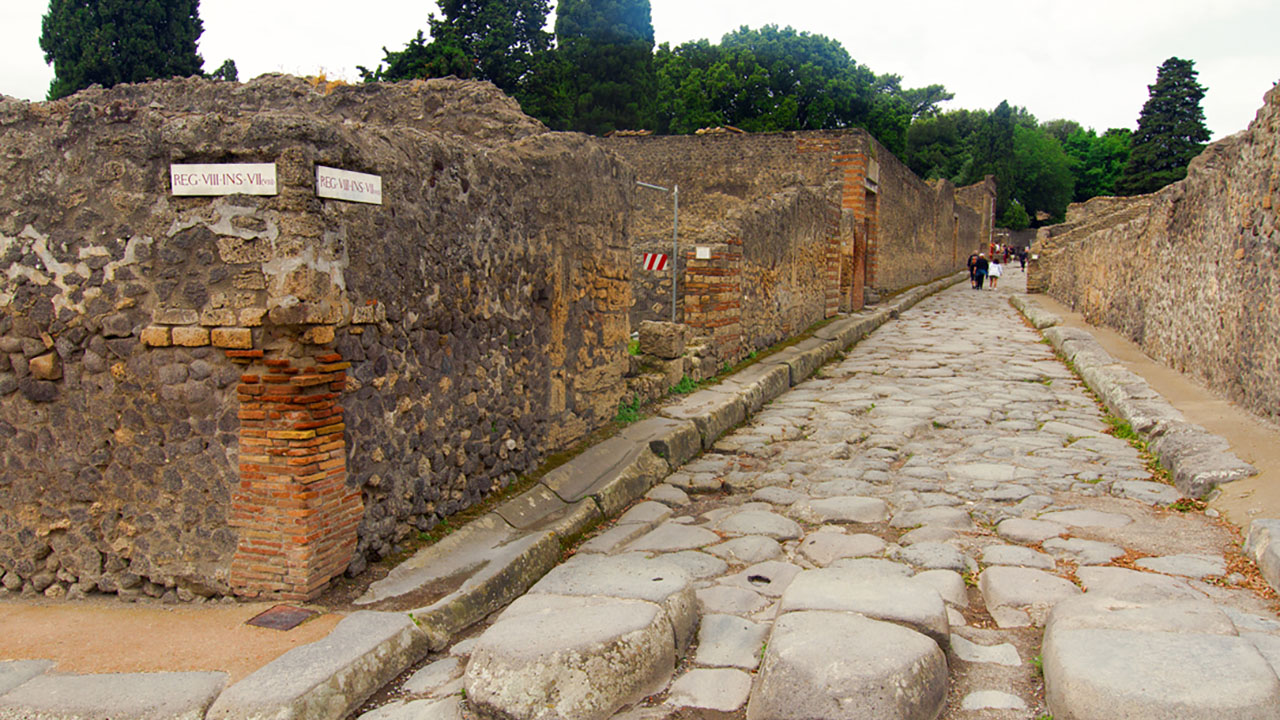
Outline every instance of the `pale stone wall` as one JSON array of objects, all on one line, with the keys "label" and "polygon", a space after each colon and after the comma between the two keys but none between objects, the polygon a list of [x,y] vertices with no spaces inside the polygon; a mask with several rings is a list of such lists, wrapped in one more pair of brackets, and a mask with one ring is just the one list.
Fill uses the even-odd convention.
[{"label": "pale stone wall", "polygon": [[1265,416],[1280,418],[1280,245],[1277,207],[1280,203],[1280,89],[1272,89],[1249,129],[1211,145],[1190,164],[1187,178],[1150,195],[1127,198],[1098,198],[1070,207],[1065,223],[1042,229],[1032,251],[1040,258],[1030,266],[1029,287],[1048,293],[1083,314],[1092,323],[1113,328],[1140,345],[1146,353]]}]

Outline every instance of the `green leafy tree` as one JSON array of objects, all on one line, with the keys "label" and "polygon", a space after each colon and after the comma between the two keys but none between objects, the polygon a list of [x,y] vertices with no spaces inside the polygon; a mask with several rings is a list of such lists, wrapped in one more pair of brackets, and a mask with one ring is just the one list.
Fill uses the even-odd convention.
[{"label": "green leafy tree", "polygon": [[43,16],[40,43],[46,62],[53,65],[55,74],[48,93],[49,99],[61,98],[95,83],[108,87],[121,83],[200,74],[203,61],[197,50],[197,42],[202,32],[197,0],[50,0],[48,12]]},{"label": "green leafy tree", "polygon": [[456,35],[446,27],[441,27],[437,37],[429,41],[421,30],[402,50],[393,51],[383,48],[384,59],[373,71],[363,66],[356,66],[365,82],[385,81],[392,82],[411,79],[454,76],[465,79],[475,78],[476,65],[461,47]]},{"label": "green leafy tree", "polygon": [[636,129],[648,126],[653,120],[653,103],[656,87],[653,53],[654,37],[649,0],[561,0],[558,6],[555,30],[560,56],[569,68],[568,91],[573,102],[570,122],[573,129],[595,134],[602,134],[615,129]]},{"label": "green leafy tree", "polygon": [[1016,125],[1014,129],[1014,151],[1010,195],[1026,215],[1038,220],[1043,213],[1048,216],[1050,222],[1059,222],[1064,218],[1066,208],[1073,198],[1074,180],[1072,172],[1072,160],[1053,136],[1041,128]]},{"label": "green leafy tree", "polygon": [[1073,159],[1073,173],[1075,180],[1074,202],[1082,202],[1093,197],[1115,194],[1116,184],[1128,160],[1131,130],[1112,128],[1098,136],[1093,130],[1078,129],[1070,134],[1063,143],[1064,151]]},{"label": "green leafy tree", "polygon": [[214,71],[207,76],[212,79],[227,81],[238,81],[238,70],[233,59],[227,59]]},{"label": "green leafy tree", "polygon": [[1193,61],[1171,57],[1159,67],[1155,84],[1148,86],[1149,96],[1138,119],[1138,128],[1132,137],[1128,162],[1116,188],[1119,193],[1126,195],[1149,193],[1185,177],[1189,161],[1200,153],[1210,137],[1200,104],[1206,90],[1198,83]]}]

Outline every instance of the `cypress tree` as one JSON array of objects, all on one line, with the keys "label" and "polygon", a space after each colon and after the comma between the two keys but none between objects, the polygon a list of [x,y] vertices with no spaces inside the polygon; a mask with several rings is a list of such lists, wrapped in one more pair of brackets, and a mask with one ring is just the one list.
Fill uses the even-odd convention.
[{"label": "cypress tree", "polygon": [[1153,192],[1184,177],[1190,160],[1202,151],[1210,135],[1204,123],[1204,116],[1200,104],[1206,90],[1197,82],[1194,61],[1171,57],[1159,67],[1155,84],[1148,86],[1149,97],[1140,114],[1137,130],[1132,137],[1130,155],[1122,176],[1116,184],[1116,191],[1123,195],[1133,195]]},{"label": "cypress tree", "polygon": [[557,7],[556,33],[560,55],[570,70],[568,90],[573,103],[571,125],[573,129],[595,134],[600,134],[616,129],[640,129],[653,123],[653,99],[657,88],[653,59],[654,34],[649,0],[562,0]]},{"label": "cypress tree", "polygon": [[54,66],[55,76],[48,93],[49,100],[60,98],[96,83],[108,87],[121,83],[200,74],[203,62],[197,51],[197,41],[202,32],[197,0],[50,0],[49,9],[43,18],[40,42],[46,61]]}]

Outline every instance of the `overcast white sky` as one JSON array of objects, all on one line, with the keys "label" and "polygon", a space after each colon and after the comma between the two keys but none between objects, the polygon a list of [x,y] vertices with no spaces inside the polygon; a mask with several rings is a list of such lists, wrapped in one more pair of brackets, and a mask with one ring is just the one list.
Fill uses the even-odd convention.
[{"label": "overcast white sky", "polygon": [[[1276,0],[986,0],[875,0],[650,0],[657,42],[679,43],[704,37],[714,41],[741,24],[756,28],[769,22],[838,39],[856,60],[878,73],[899,73],[908,87],[942,83],[957,96],[946,108],[992,108],[1002,100],[1026,107],[1040,119],[1069,118],[1100,131],[1111,126],[1133,128],[1159,64],[1171,56],[1193,59],[1207,93],[1203,106],[1214,139],[1245,129],[1262,103],[1262,96],[1280,77],[1280,3]],[[199,46],[209,71],[231,57],[244,80],[269,71],[357,79],[356,65],[375,66],[384,45],[398,50],[421,28],[436,5],[428,0],[203,0],[200,7],[205,30]],[[0,94],[42,100],[52,75],[39,48],[40,21],[49,4],[44,0],[0,0]]]}]

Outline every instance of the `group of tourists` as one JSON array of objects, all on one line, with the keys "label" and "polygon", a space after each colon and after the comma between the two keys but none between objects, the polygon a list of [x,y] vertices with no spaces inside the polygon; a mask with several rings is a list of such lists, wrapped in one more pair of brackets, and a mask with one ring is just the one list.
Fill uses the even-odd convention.
[{"label": "group of tourists", "polygon": [[1019,262],[1020,270],[1024,270],[1027,257],[1027,249],[1003,247],[993,243],[989,249],[990,257],[985,253],[975,253],[970,256],[967,263],[972,288],[979,290],[983,289],[984,283],[989,283],[989,289],[997,289],[999,279],[1003,273],[1004,267],[1013,258]]}]

